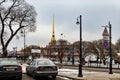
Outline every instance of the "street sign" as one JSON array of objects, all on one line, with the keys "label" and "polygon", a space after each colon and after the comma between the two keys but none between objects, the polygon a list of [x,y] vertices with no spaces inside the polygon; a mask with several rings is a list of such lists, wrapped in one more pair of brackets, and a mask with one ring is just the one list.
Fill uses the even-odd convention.
[{"label": "street sign", "polygon": [[102,35],[105,36],[109,36],[109,34],[107,28],[105,26],[105,28]]},{"label": "street sign", "polygon": [[103,48],[108,48],[109,44],[108,41],[104,41],[103,44]]},{"label": "street sign", "polygon": [[109,40],[109,36],[103,36],[103,40],[106,40],[104,41]]}]

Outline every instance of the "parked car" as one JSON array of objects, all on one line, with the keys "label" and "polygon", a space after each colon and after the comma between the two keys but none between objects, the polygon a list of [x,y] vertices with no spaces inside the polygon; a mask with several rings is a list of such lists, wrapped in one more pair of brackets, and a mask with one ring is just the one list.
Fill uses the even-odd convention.
[{"label": "parked car", "polygon": [[14,78],[20,80],[22,80],[22,68],[18,62],[17,61],[17,60],[9,58],[0,58],[0,78]]},{"label": "parked car", "polygon": [[31,62],[29,66],[26,67],[26,74],[32,75],[34,78],[37,78],[41,76],[52,76],[53,79],[55,79],[58,73],[58,71],[57,67],[50,59],[44,58],[38,58],[40,59],[35,59]]}]

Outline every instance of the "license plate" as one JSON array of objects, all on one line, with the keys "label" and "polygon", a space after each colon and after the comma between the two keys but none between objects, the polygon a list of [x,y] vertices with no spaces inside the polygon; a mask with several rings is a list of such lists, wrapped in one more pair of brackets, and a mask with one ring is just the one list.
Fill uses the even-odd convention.
[{"label": "license plate", "polygon": [[45,68],[45,71],[51,71],[53,69],[49,68]]},{"label": "license plate", "polygon": [[16,69],[6,69],[6,71],[14,71]]}]

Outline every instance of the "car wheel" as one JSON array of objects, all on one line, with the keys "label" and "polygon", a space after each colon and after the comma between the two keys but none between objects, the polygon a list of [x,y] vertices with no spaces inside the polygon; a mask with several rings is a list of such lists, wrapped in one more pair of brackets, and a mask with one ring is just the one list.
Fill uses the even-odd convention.
[{"label": "car wheel", "polygon": [[29,75],[29,74],[26,70],[26,74]]},{"label": "car wheel", "polygon": [[33,73],[33,78],[36,79],[37,79],[37,75],[36,77],[35,73]]},{"label": "car wheel", "polygon": [[52,76],[53,79],[57,78],[56,77],[56,75]]}]

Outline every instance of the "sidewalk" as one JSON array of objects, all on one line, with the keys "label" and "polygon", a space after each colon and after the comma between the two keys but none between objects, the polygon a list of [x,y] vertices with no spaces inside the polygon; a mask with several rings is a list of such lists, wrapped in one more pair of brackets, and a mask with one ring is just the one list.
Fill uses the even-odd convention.
[{"label": "sidewalk", "polygon": [[69,78],[71,80],[120,80],[120,74],[114,73],[115,74],[110,74],[106,72],[92,72],[94,71],[90,72],[85,70],[83,70],[83,77],[78,77],[78,72],[77,71],[79,70],[74,70],[70,69],[70,70],[65,69],[61,70],[63,69],[59,70],[58,76],[59,75],[60,76]]}]

